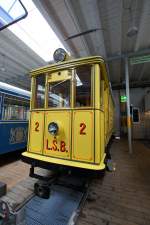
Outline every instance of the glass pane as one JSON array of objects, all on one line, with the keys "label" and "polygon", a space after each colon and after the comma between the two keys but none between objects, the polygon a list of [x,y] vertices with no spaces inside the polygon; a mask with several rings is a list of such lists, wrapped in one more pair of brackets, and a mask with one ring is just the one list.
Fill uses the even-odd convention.
[{"label": "glass pane", "polygon": [[48,107],[70,107],[70,80],[66,80],[64,81],[60,81],[49,83],[48,102]]},{"label": "glass pane", "polygon": [[27,13],[25,9],[21,4],[19,0],[0,0],[0,29],[3,29],[3,27],[8,26],[8,25],[13,23],[19,19],[23,18]]},{"label": "glass pane", "polygon": [[89,65],[83,65],[85,66],[81,66],[77,68],[76,68],[75,72],[76,84],[76,90],[75,103],[75,107],[84,107],[91,106],[91,66]]},{"label": "glass pane", "polygon": [[101,110],[104,110],[104,80],[100,80],[100,106]]},{"label": "glass pane", "polygon": [[17,97],[14,97],[5,95],[4,100],[3,109],[2,120],[28,120],[29,106],[29,101],[25,100],[26,99],[21,99]]},{"label": "glass pane", "polygon": [[140,119],[139,118],[139,109],[137,108],[133,108],[133,123],[139,123]]},{"label": "glass pane", "polygon": [[45,96],[45,75],[42,74],[36,77],[36,82],[35,97],[35,103],[34,108],[44,108]]}]

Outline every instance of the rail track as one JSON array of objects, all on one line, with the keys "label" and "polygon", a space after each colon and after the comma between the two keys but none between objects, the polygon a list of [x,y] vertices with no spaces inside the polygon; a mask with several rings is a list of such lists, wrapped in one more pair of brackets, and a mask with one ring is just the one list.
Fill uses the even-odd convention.
[{"label": "rail track", "polygon": [[[0,199],[0,225],[74,225],[80,213],[82,207],[87,197],[90,183],[91,181],[91,176],[87,176],[81,174],[77,175],[70,173],[72,174],[55,175],[50,177],[50,179],[46,181],[38,181],[34,178],[28,177],[21,185],[19,184],[10,192],[5,196]],[[41,198],[42,195],[45,198]]]}]

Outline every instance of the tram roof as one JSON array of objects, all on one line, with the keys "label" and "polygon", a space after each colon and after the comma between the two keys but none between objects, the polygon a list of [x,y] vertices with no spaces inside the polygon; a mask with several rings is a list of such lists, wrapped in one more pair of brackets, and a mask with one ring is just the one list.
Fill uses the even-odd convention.
[{"label": "tram roof", "polygon": [[48,65],[31,70],[30,74],[34,75],[35,74],[40,72],[38,71],[41,71],[43,72],[43,69],[45,73],[45,69],[47,71],[51,71],[65,68],[72,67],[78,65],[86,64],[90,63],[89,64],[98,62],[99,63],[104,63],[104,59],[100,56],[89,56],[91,57],[78,58],[67,60],[66,60],[62,62],[58,62],[56,63],[54,62]]},{"label": "tram roof", "polygon": [[107,84],[109,83],[108,78],[107,70],[106,65],[104,59],[100,56],[94,56],[90,57],[87,57],[75,59],[63,61],[63,62],[54,63],[46,66],[35,69],[30,72],[31,76],[36,76],[40,74],[45,73],[52,72],[60,70],[67,69],[72,67],[79,66],[87,64],[92,64],[99,63],[103,72],[103,76]]}]

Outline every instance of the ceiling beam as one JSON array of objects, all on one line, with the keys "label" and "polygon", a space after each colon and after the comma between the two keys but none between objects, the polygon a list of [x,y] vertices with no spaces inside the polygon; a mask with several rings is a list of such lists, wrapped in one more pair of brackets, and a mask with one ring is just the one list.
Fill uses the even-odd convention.
[{"label": "ceiling beam", "polygon": [[23,56],[23,52],[21,53],[20,51],[20,53],[16,50],[13,48],[12,47],[10,43],[10,45],[3,40],[3,42],[0,38],[0,46],[2,46],[3,46],[3,48],[1,47],[0,50],[0,54],[2,54],[6,56],[6,58],[8,58],[12,61],[17,65],[21,67],[26,70],[30,70],[31,68],[35,66],[31,61],[29,62],[26,61],[24,57],[21,56]]},{"label": "ceiling beam", "polygon": [[[79,12],[80,9],[81,10],[80,4],[79,6],[76,5],[80,2],[79,1],[75,1],[75,2],[76,7],[75,7],[72,5],[74,2],[69,1],[71,0],[67,1],[69,0],[64,0],[64,2],[66,6],[68,12],[73,22],[78,33],[82,33],[82,29],[80,23],[80,21],[78,16],[79,14],[81,18],[82,14],[83,13]],[[85,36],[81,36],[80,38],[81,38],[83,45],[87,53],[87,55],[90,55],[91,53],[89,46],[87,43]],[[77,8],[78,9],[78,12],[77,12],[75,8]]]},{"label": "ceiling beam", "polygon": [[[133,23],[133,24],[131,23],[130,27],[132,27],[134,23],[135,28],[136,26],[138,31],[136,35],[135,36],[135,40],[133,44],[133,46],[134,52],[138,51],[142,46],[142,42],[141,42],[143,38],[143,23],[145,20],[144,12],[145,10],[145,5],[147,8],[147,6],[146,2],[142,1],[135,0],[137,1],[134,2],[133,0],[133,7],[134,7],[131,12],[132,13]],[[143,75],[144,69],[144,64],[139,67],[138,66],[138,71],[139,77],[138,75],[138,80],[142,80],[141,79]],[[134,76],[135,70],[132,70],[132,72],[130,72],[130,78],[132,79]]]},{"label": "ceiling beam", "polygon": [[67,35],[67,31],[66,28],[60,20],[58,15],[52,4],[49,0],[33,0],[34,3],[48,23],[53,30],[61,41],[66,49],[70,51],[73,54],[71,55],[79,56],[78,52],[73,42],[72,41],[68,42],[68,43],[63,40],[66,39]]},{"label": "ceiling beam", "polygon": [[145,30],[149,30],[149,23],[144,22],[147,21],[149,21],[149,15],[150,1],[137,1],[137,8],[135,13],[139,12],[138,13],[138,26],[137,24],[138,30],[137,36],[134,47],[134,51],[138,51],[142,46],[143,45],[145,45],[145,35],[143,35],[143,31]]},{"label": "ceiling beam", "polygon": [[0,71],[1,73],[1,68],[4,67],[5,67],[6,71],[9,72],[17,74],[21,74],[22,75],[30,73],[29,72],[29,70],[26,70],[24,69],[20,66],[16,65],[16,63],[11,60],[7,58],[5,58],[5,62],[3,66],[3,62],[2,64],[0,60]]},{"label": "ceiling beam", "polygon": [[9,30],[7,29],[1,32],[1,37],[0,39],[4,40],[8,45],[9,49],[11,47],[16,50],[24,56],[25,55],[27,60],[31,61],[33,65],[36,65],[43,66],[47,64],[45,61],[26,44],[12,32]]},{"label": "ceiling beam", "polygon": [[105,59],[107,63],[108,62],[112,62],[111,61],[124,59],[126,57],[130,58],[133,57],[140,56],[148,54],[150,54],[150,48],[148,48],[134,52],[130,52],[124,53],[120,55],[120,54],[109,56]]},{"label": "ceiling beam", "polygon": [[[4,35],[3,33],[0,38],[0,54],[6,56],[5,58],[8,58],[19,66],[26,70],[30,70],[34,68],[39,66],[43,66],[47,64],[44,60],[41,59],[41,63],[40,60],[36,60],[34,59],[39,58],[37,54],[33,54],[35,53],[30,49],[31,53],[30,55],[26,49],[30,48],[27,45],[26,47],[23,45],[25,45],[22,41],[22,44],[24,47],[21,48],[19,45],[20,45],[20,41],[19,39],[15,39],[16,41],[16,43],[14,43],[14,39],[9,39],[6,34]],[[18,46],[17,45],[18,42]],[[9,36],[9,33],[8,34]]]},{"label": "ceiling beam", "polygon": [[140,75],[138,77],[138,81],[142,81],[141,80],[143,76],[145,71],[145,64],[143,64],[142,69],[140,71]]},{"label": "ceiling beam", "polygon": [[1,71],[0,69],[0,78],[3,77],[5,78],[6,76],[7,79],[14,78],[26,80],[30,78],[31,77],[26,74],[16,73],[13,71],[6,68],[6,71]]},{"label": "ceiling beam", "polygon": [[[130,88],[140,88],[141,87],[142,88],[146,87],[150,87],[150,81],[139,81],[141,82],[138,81],[136,82],[130,82]],[[121,83],[111,84],[112,89],[115,90],[125,89],[125,83],[123,82]]]},{"label": "ceiling beam", "polygon": [[[94,8],[98,9],[99,16],[100,26],[102,29],[101,36],[99,42],[103,43],[105,50],[105,56],[114,52],[120,53],[121,55],[121,27],[122,5],[122,1],[114,1],[112,5],[109,1],[104,0],[98,1],[100,0],[97,0],[97,7]],[[111,15],[115,13],[115,17]]]},{"label": "ceiling beam", "polygon": [[[96,16],[97,20],[97,27],[101,28],[100,29],[96,34],[98,33],[95,38],[96,39],[95,43],[96,41],[97,45],[95,45],[96,51],[96,54],[100,54],[100,56],[102,51],[103,58],[104,56],[105,58],[107,54],[106,51],[105,43],[104,32],[103,24],[101,14],[101,8],[100,1],[98,0],[95,1],[95,7],[94,5],[95,10],[94,10],[96,15],[98,16]],[[97,48],[96,46],[98,46],[98,50],[97,52]]]},{"label": "ceiling beam", "polygon": [[25,81],[23,82],[19,80],[15,79],[3,79],[3,82],[7,83],[12,85],[23,89],[30,90],[30,84],[29,86],[28,82]]}]

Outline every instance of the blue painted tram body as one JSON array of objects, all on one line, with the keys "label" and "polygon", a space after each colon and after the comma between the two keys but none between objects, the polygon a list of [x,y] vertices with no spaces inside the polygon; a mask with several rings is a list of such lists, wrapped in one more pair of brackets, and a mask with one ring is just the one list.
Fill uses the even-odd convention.
[{"label": "blue painted tram body", "polygon": [[4,83],[0,82],[0,155],[6,153],[14,151],[25,148],[27,144],[28,122],[29,105],[30,97],[30,92],[24,90]]}]

